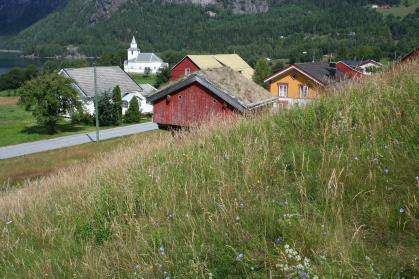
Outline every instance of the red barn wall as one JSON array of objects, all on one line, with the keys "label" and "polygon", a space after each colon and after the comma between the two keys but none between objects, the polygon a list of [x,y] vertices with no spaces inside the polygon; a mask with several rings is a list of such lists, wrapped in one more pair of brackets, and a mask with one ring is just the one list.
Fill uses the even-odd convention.
[{"label": "red barn wall", "polygon": [[186,67],[191,69],[191,73],[197,71],[201,69],[193,63],[188,57],[185,57],[182,61],[173,68],[172,68],[171,72],[171,76],[170,80],[173,81],[184,77]]},{"label": "red barn wall", "polygon": [[162,98],[154,103],[153,112],[153,121],[156,123],[165,125],[188,126],[193,126],[199,124],[212,117],[228,116],[234,114],[235,112],[234,108],[227,104],[221,99],[216,96],[208,89],[197,83],[194,83],[170,95],[170,98]]},{"label": "red barn wall", "polygon": [[355,78],[363,76],[361,75],[363,74],[357,71],[356,71],[347,65],[343,63],[340,62],[336,63],[336,68],[340,71],[346,74],[351,78]]}]

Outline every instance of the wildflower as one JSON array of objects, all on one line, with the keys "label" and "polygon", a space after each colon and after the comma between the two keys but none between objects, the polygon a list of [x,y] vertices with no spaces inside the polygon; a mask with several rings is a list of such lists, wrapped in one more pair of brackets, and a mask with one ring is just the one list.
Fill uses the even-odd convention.
[{"label": "wildflower", "polygon": [[416,181],[419,181],[419,176],[416,176]]},{"label": "wildflower", "polygon": [[323,237],[327,236],[327,232],[323,231],[322,233],[321,231],[321,236],[323,236]]},{"label": "wildflower", "polygon": [[277,237],[275,240],[275,244],[277,245],[281,244],[281,243],[283,240],[283,238],[281,237]]},{"label": "wildflower", "polygon": [[304,266],[302,264],[298,264],[296,267],[296,269],[300,270],[304,270]]},{"label": "wildflower", "polygon": [[354,159],[356,161],[360,160],[359,159],[358,156],[354,156],[353,160]]},{"label": "wildflower", "polygon": [[315,276],[314,274],[313,279],[318,279],[319,278],[316,274]]},{"label": "wildflower", "polygon": [[284,247],[285,249],[289,249],[289,245],[287,243]]},{"label": "wildflower", "polygon": [[388,149],[388,145],[384,145],[384,149]]},{"label": "wildflower", "polygon": [[244,204],[242,203],[240,203],[240,207],[243,208],[244,206]]},{"label": "wildflower", "polygon": [[14,222],[11,220],[10,220],[6,222],[6,225],[8,225]]},{"label": "wildflower", "polygon": [[389,173],[389,169],[387,168],[385,168],[384,171],[385,174],[388,174]]},{"label": "wildflower", "polygon": [[140,264],[139,266],[138,264],[134,266],[134,269],[140,269]]},{"label": "wildflower", "polygon": [[288,202],[289,201],[285,200],[284,205],[287,206],[288,206]]},{"label": "wildflower", "polygon": [[208,272],[209,279],[212,279],[213,278],[213,274],[210,272],[209,274]]},{"label": "wildflower", "polygon": [[254,272],[255,268],[253,266],[250,268],[252,272],[253,270]]},{"label": "wildflower", "polygon": [[302,258],[298,255],[296,255],[295,259],[298,261],[302,260],[300,259]]},{"label": "wildflower", "polygon": [[324,228],[325,226],[325,224],[322,224],[321,227]]},{"label": "wildflower", "polygon": [[238,223],[240,221],[240,217],[238,216],[237,215],[235,219]]},{"label": "wildflower", "polygon": [[308,279],[308,277],[307,273],[303,271],[302,274],[302,279]]},{"label": "wildflower", "polygon": [[244,254],[242,253],[240,253],[236,258],[235,260],[237,261],[241,261],[244,257]]},{"label": "wildflower", "polygon": [[399,211],[400,213],[404,213],[405,211],[405,209],[404,208],[400,208]]},{"label": "wildflower", "polygon": [[163,255],[165,254],[165,248],[162,244],[159,249],[160,254]]}]

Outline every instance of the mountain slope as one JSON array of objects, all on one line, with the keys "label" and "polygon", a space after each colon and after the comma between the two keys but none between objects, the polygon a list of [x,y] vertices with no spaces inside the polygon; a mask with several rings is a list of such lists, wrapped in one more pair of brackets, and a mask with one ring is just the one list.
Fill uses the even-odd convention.
[{"label": "mountain slope", "polygon": [[0,227],[2,234],[0,241],[0,273],[6,277],[65,277],[88,278],[94,277],[189,278],[244,278],[289,277],[316,278],[412,278],[419,273],[417,258],[419,229],[418,225],[419,145],[418,139],[419,67],[417,62],[365,81],[305,107],[282,111],[277,114],[217,125],[175,136],[154,137],[142,144],[132,143],[101,160],[71,169],[53,177],[26,183],[20,191],[0,194]]},{"label": "mountain slope", "polygon": [[58,7],[66,1],[64,0],[22,0],[18,1],[8,0],[0,0],[0,35],[9,34],[17,32],[30,25],[47,15]]},{"label": "mountain slope", "polygon": [[[198,5],[164,3],[152,1],[132,1],[122,2],[117,6],[99,6],[93,1],[71,0],[63,7],[9,40],[3,42],[2,46],[9,48],[23,48],[25,52],[45,56],[65,53],[67,46],[78,47],[80,52],[90,55],[100,55],[106,52],[112,52],[126,49],[131,39],[132,35],[136,36],[142,50],[158,52],[169,51],[208,52],[237,52],[252,63],[261,55],[279,58],[291,58],[303,61],[311,61],[313,54],[317,60],[323,55],[333,53],[343,58],[367,57],[379,59],[386,56],[394,58],[394,51],[400,54],[419,44],[419,23],[416,19],[419,12],[404,19],[393,18],[388,21],[375,11],[364,8],[358,0],[354,2],[322,0],[273,1],[268,11],[262,15],[233,15],[230,10],[218,5],[210,5],[202,7]],[[216,18],[208,17],[207,11],[217,12]],[[227,6],[236,1],[225,1]]]}]

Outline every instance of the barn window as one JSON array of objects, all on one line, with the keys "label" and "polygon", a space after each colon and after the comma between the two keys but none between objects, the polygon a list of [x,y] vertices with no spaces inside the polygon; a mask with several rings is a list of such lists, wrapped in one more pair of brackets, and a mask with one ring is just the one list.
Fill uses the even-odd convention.
[{"label": "barn window", "polygon": [[180,94],[178,97],[179,100],[183,98],[182,97]]},{"label": "barn window", "polygon": [[185,76],[189,76],[191,72],[191,69],[189,68],[185,68]]},{"label": "barn window", "polygon": [[216,103],[216,99],[211,100],[214,102],[212,103]]}]

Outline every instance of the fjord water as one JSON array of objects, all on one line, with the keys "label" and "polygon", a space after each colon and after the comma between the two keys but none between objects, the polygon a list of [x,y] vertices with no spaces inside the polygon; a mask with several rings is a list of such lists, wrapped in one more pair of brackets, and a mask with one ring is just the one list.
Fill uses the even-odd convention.
[{"label": "fjord water", "polygon": [[37,65],[36,66],[40,69],[41,69],[43,64],[46,60],[37,58],[33,59],[23,58],[20,53],[12,53],[0,52],[0,75],[4,74],[8,72],[13,68],[18,67],[26,67],[31,64]]}]

